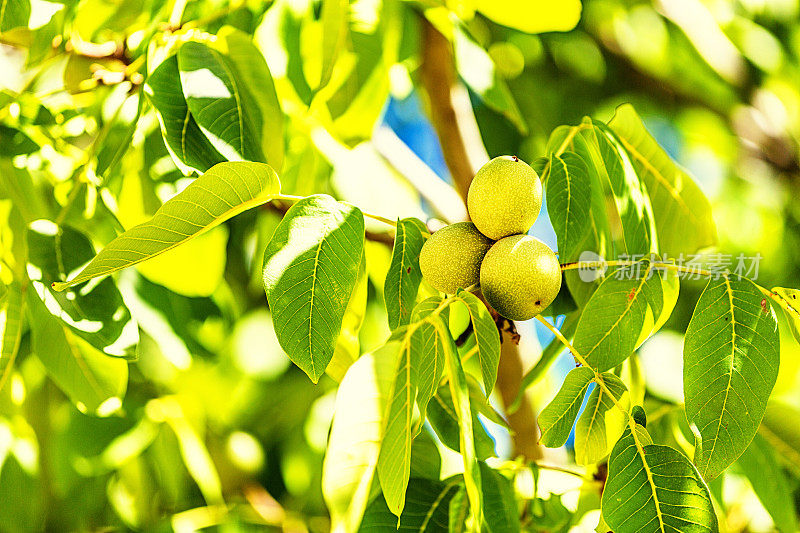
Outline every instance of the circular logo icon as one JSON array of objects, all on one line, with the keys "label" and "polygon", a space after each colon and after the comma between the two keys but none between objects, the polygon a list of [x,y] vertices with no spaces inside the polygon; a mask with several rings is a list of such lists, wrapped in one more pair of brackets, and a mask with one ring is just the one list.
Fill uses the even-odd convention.
[{"label": "circular logo icon", "polygon": [[579,263],[586,263],[586,265],[582,265],[578,270],[578,275],[581,280],[588,283],[592,282],[604,276],[608,266],[603,257],[592,251],[583,251],[579,257]]}]

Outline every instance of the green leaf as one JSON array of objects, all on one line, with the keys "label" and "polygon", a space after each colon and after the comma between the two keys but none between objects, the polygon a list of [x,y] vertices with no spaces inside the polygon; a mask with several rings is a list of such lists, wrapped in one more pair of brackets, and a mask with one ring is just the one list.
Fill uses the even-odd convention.
[{"label": "green leaf", "polygon": [[483,501],[479,463],[476,452],[473,423],[474,418],[470,400],[468,384],[459,358],[457,349],[447,326],[439,322],[440,334],[444,342],[448,382],[459,427],[459,450],[462,457],[464,469],[464,482],[470,506],[471,521],[475,524],[483,524]]},{"label": "green leaf", "polygon": [[[278,135],[275,141],[281,148],[274,153],[282,158],[282,121],[274,110],[278,100],[270,97],[258,97],[261,91],[270,94],[274,89],[264,58],[252,45],[247,48],[243,38],[235,33],[226,33],[215,45],[225,51],[218,50],[209,43],[190,41],[183,44],[177,54],[183,93],[191,113],[200,128],[215,148],[227,159],[233,161],[242,160],[268,163],[277,167],[281,162],[268,158],[264,148],[273,136]],[[265,118],[277,119],[271,124]]]},{"label": "green leaf", "polygon": [[324,372],[333,355],[347,305],[355,285],[364,242],[365,229],[363,216],[357,208],[337,201],[326,195],[315,195],[300,200],[291,207],[277,228],[265,251],[263,265],[264,286],[273,316],[277,338],[291,360],[316,383]]},{"label": "green leaf", "polygon": [[13,371],[13,364],[18,352],[23,330],[23,318],[25,310],[25,302],[21,288],[17,283],[12,283],[8,288],[0,303],[0,391],[2,391]]},{"label": "green leaf", "polygon": [[253,207],[268,202],[280,192],[280,183],[273,169],[265,164],[247,162],[219,163],[192,183],[183,191],[165,203],[150,220],[132,228],[113,240],[76,276],[67,282],[54,283],[53,288],[58,291],[99,276],[107,275],[149,259],[173,248],[205,232],[238,214]]},{"label": "green leaf", "polygon": [[466,305],[475,334],[477,354],[481,367],[481,373],[487,397],[492,390],[496,381],[501,349],[500,342],[500,334],[494,321],[485,304],[473,294],[460,288],[455,297]]},{"label": "green leaf", "polygon": [[[541,356],[534,366],[521,378],[519,390],[514,400],[507,409],[508,412],[512,413],[517,411],[528,388],[537,382],[547,371],[559,355],[565,351],[565,347],[558,338],[553,338],[551,342],[543,348]],[[580,312],[568,314],[562,324],[560,330],[562,334],[567,340],[571,340],[580,317]]]},{"label": "green leaf", "polygon": [[123,359],[107,356],[79,337],[73,334],[71,329],[62,321],[52,315],[34,291],[27,291],[27,306],[30,313],[32,328],[32,349],[54,382],[63,390],[82,412],[106,416],[116,411],[121,405],[121,399],[126,389],[128,374],[127,362]]},{"label": "green leaf", "polygon": [[342,321],[342,325],[332,359],[326,368],[326,373],[337,382],[341,381],[350,365],[361,356],[361,345],[359,337],[359,333],[362,326],[367,307],[369,282],[366,270],[366,254],[362,254],[355,287],[349,301]]},{"label": "green leaf", "polygon": [[800,290],[777,287],[772,288],[772,294],[776,297],[775,301],[783,310],[789,324],[790,329],[795,339],[800,343]]},{"label": "green leaf", "polygon": [[376,499],[371,502],[364,516],[359,532],[364,533],[374,532],[381,533],[388,531],[411,531],[419,533],[448,533],[449,511],[450,502],[461,486],[459,477],[446,481],[431,480],[424,478],[414,478],[409,484],[405,496],[407,504],[399,520],[391,513],[383,497],[379,495]]},{"label": "green leaf", "polygon": [[62,292],[53,291],[48,284],[54,280],[63,280],[72,272],[78,269],[94,256],[94,249],[88,237],[75,229],[65,226],[60,227],[44,218],[30,223],[26,235],[28,254],[27,272],[33,288],[49,312],[60,319],[74,334],[82,338],[104,353],[111,356],[131,358],[135,356],[139,338],[138,328],[123,300],[120,292],[110,277]]},{"label": "green leaf", "polygon": [[775,451],[763,437],[756,435],[746,450],[739,458],[737,463],[747,477],[759,499],[772,517],[778,531],[798,531],[798,526],[795,505],[790,488],[783,470],[778,461]]},{"label": "green leaf", "polygon": [[566,152],[561,157],[553,156],[546,185],[547,211],[557,237],[559,261],[565,263],[577,260],[581,251],[581,246],[591,228],[591,182],[586,165],[581,157],[571,152]]},{"label": "green leaf", "polygon": [[398,220],[390,265],[386,275],[384,286],[384,295],[390,328],[394,330],[401,325],[407,324],[416,300],[418,290],[422,277],[419,267],[418,257],[425,240],[424,236],[427,232],[423,223],[414,218]]},{"label": "green leaf", "polygon": [[4,32],[17,27],[27,27],[28,25],[31,12],[31,5],[29,0],[0,0],[0,32]]},{"label": "green leaf", "polygon": [[586,392],[595,377],[594,371],[587,367],[578,367],[568,373],[560,389],[556,395],[540,414],[538,420],[541,432],[540,443],[550,448],[556,448],[564,445],[568,438],[583,401]]},{"label": "green leaf", "polygon": [[[416,371],[417,381],[416,401],[420,414],[420,429],[426,417],[429,401],[436,392],[442,377],[444,366],[444,344],[447,340],[441,338],[435,323],[430,319],[416,327],[412,335],[411,355],[412,355],[411,363]],[[425,319],[438,308],[442,300],[439,296],[426,299],[415,307],[411,315],[412,323],[418,322]],[[447,321],[448,313],[446,307],[438,317],[431,319]]]},{"label": "green leaf", "polygon": [[514,489],[511,482],[505,477],[484,463],[480,461],[481,487],[485,506],[484,519],[487,530],[492,533],[514,533],[520,531],[520,523]]},{"label": "green leaf", "polygon": [[144,91],[154,108],[160,124],[163,137],[166,145],[176,163],[186,165],[185,174],[193,170],[203,172],[225,160],[200,129],[185,100],[181,83],[177,55],[172,55],[161,63],[146,80]]},{"label": "green leaf", "polygon": [[439,481],[441,474],[441,458],[437,444],[432,435],[429,431],[423,431],[416,435],[412,444],[411,457],[411,478],[424,478]]},{"label": "green leaf", "polygon": [[779,363],[779,337],[776,315],[754,283],[748,280],[722,277],[708,283],[699,300],[685,335],[683,374],[686,418],[693,427],[696,439],[695,462],[705,478],[713,478],[725,469],[746,449],[756,432],[765,411],[768,399],[777,378]]},{"label": "green leaf", "polygon": [[709,491],[697,470],[685,456],[670,447],[640,442],[641,437],[634,437],[630,429],[626,429],[612,451],[608,465],[608,476],[602,497],[602,516],[612,531],[675,532],[718,531],[718,526]]},{"label": "green leaf", "polygon": [[[452,396],[449,386],[445,384],[439,388],[429,404],[427,412],[427,419],[434,431],[445,446],[455,451],[459,451],[459,431],[458,416],[453,405]],[[496,455],[495,444],[480,421],[477,411],[471,402],[473,431],[477,459],[482,460]]]},{"label": "green leaf", "polygon": [[653,209],[660,253],[675,257],[682,253],[693,253],[700,249],[713,245],[716,241],[716,231],[709,202],[692,177],[675,163],[649,134],[632,106],[627,104],[617,108],[616,113],[609,123],[610,128],[627,152],[639,178],[646,185]]},{"label": "green leaf", "polygon": [[404,506],[404,497],[410,474],[412,440],[417,432],[412,425],[415,402],[420,406],[420,429],[426,413],[429,401],[441,379],[444,362],[444,342],[453,342],[449,339],[440,339],[440,332],[447,328],[441,314],[432,314],[442,301],[440,297],[431,297],[418,305],[412,313],[413,323],[395,331],[388,344],[395,346],[398,353],[394,376],[384,417],[385,425],[378,462],[378,472],[385,500],[394,514],[400,516]]},{"label": "green leaf", "polygon": [[613,368],[628,358],[639,345],[662,326],[671,313],[677,300],[679,284],[676,274],[670,271],[660,272],[649,259],[618,269],[608,275],[586,305],[577,326],[573,345],[592,367],[601,372]]},{"label": "green leaf", "polygon": [[769,402],[762,423],[758,430],[760,435],[769,442],[782,460],[783,464],[793,472],[794,476],[800,478],[800,411],[788,405],[776,402]]},{"label": "green leaf", "polygon": [[658,251],[653,211],[647,190],[638,177],[626,153],[612,133],[602,123],[594,122],[594,127],[586,134],[593,138],[601,163],[599,171],[608,184],[616,207],[616,213],[622,226],[625,252],[630,255],[645,254]]},{"label": "green leaf", "polygon": [[244,112],[247,119],[251,115],[255,130],[260,123],[261,129],[255,132],[266,162],[276,169],[282,169],[284,154],[284,118],[271,73],[263,55],[247,34],[227,25],[218,32],[216,46],[225,54],[225,58],[230,61],[234,75],[242,85]]},{"label": "green leaf", "polygon": [[396,364],[384,416],[384,429],[381,440],[381,446],[377,465],[380,483],[386,503],[393,514],[399,517],[404,509],[406,491],[410,477],[411,461],[411,447],[414,434],[412,425],[418,380],[417,367],[413,364],[414,354],[419,352],[418,347],[411,347],[418,341],[406,326],[396,331],[387,345],[395,350],[397,355],[393,355]]},{"label": "green leaf", "polygon": [[317,91],[327,85],[331,78],[337,60],[347,41],[349,18],[349,4],[347,0],[323,0],[320,15],[322,27],[321,74]]},{"label": "green leaf", "polygon": [[331,516],[331,531],[355,531],[358,527],[368,503],[378,458],[383,425],[383,418],[393,374],[394,359],[380,352],[393,349],[384,346],[375,354],[365,354],[350,366],[338,389],[332,426],[323,466],[322,481],[322,491]]},{"label": "green leaf", "polygon": [[449,505],[449,526],[448,524],[449,533],[464,533],[466,530],[466,525],[469,508],[469,503],[464,485],[462,483],[456,493],[452,498]]},{"label": "green leaf", "polygon": [[[577,422],[575,429],[575,459],[577,464],[584,465],[598,463],[609,454],[613,446],[620,437],[627,421],[627,413],[630,408],[630,397],[627,387],[618,377],[610,373],[603,373],[603,381],[606,388],[595,386],[589,396],[583,412]],[[618,408],[617,404],[623,408],[625,413]]]},{"label": "green leaf", "polygon": [[[582,251],[592,252],[600,257],[614,257],[618,254],[614,247],[614,238],[612,234],[609,219],[612,203],[606,199],[607,180],[605,172],[601,177],[601,171],[604,167],[595,138],[592,134],[594,127],[591,119],[585,118],[579,126],[561,126],[553,131],[548,141],[547,152],[551,158],[555,152],[566,149],[580,156],[586,165],[591,185],[590,231],[586,235],[585,240],[577,246]],[[579,306],[583,306],[600,283],[586,282],[581,279],[578,271],[565,271],[565,280],[570,292]],[[544,173],[542,179],[548,179]],[[617,216],[615,208],[613,215]]]}]

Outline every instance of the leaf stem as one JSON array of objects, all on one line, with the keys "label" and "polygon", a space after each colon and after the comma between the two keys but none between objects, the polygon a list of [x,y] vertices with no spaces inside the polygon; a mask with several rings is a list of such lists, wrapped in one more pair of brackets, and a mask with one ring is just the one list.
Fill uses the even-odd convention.
[{"label": "leaf stem", "polygon": [[[652,264],[655,269],[663,268],[667,270],[709,277],[720,276],[728,278],[732,275],[730,271],[719,272],[715,272],[690,266],[678,265],[673,263],[653,261]],[[562,264],[560,265],[562,272],[564,271],[582,268],[595,268],[619,266],[629,266],[635,264],[640,261],[624,260],[600,261],[580,261]],[[740,276],[740,277],[749,281],[763,294],[774,301],[781,309],[786,309],[786,302],[778,295],[772,291],[760,285],[751,279]]]},{"label": "leaf stem", "polygon": [[[362,210],[359,208],[364,216],[371,219],[382,222],[386,224],[391,226],[396,227],[396,222],[392,220],[382,216]],[[302,196],[292,195],[277,195],[271,200],[278,200],[295,202],[301,200],[307,197]]]},{"label": "leaf stem", "polygon": [[635,427],[636,423],[629,411],[619,404],[610,390],[607,386],[601,373],[588,364],[586,360],[563,335],[560,330],[539,315],[536,316],[537,320],[547,327],[556,337],[572,354],[577,362],[583,366],[590,369],[594,373],[594,377],[593,381],[609,396],[616,407],[627,417],[629,425],[638,446],[639,442]]}]

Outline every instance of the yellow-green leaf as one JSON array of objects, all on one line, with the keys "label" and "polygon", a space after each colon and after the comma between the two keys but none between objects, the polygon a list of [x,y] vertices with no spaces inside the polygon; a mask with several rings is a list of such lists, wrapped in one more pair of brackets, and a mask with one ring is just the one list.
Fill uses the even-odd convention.
[{"label": "yellow-green leaf", "polygon": [[209,230],[243,211],[270,201],[280,192],[280,183],[274,171],[266,164],[247,162],[229,162],[216,165],[173,198],[166,202],[149,221],[133,227],[110,242],[79,274],[68,281],[54,283],[53,288],[59,291],[96,277],[110,274],[161,254]]}]

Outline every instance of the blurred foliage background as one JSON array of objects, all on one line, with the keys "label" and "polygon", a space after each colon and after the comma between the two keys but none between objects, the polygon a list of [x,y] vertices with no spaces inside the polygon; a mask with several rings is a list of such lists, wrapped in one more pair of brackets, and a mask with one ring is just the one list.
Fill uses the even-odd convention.
[{"label": "blurred foliage background", "polygon": [[[249,34],[266,58],[284,117],[274,134],[279,148],[269,156],[288,194],[330,193],[387,217],[462,219],[465,179],[490,156],[513,153],[530,162],[544,153],[549,133],[560,124],[576,124],[585,114],[607,121],[618,104],[632,101],[659,143],[694,175],[713,204],[721,252],[761,257],[758,281],[766,286],[800,286],[800,6],[796,0],[691,0],[447,1],[356,0],[339,9],[316,0],[85,0],[4,2],[0,17],[0,245],[2,287],[22,268],[18,219],[49,218],[86,232],[97,250],[123,229],[143,221],[190,180],[169,155],[143,83],[176,41],[231,26]],[[261,256],[285,205],[249,211],[179,249],[120,275],[117,283],[141,333],[136,360],[127,365],[127,394],[95,416],[80,409],[48,378],[25,329],[16,358],[0,364],[0,531],[130,529],[183,531],[211,527],[233,531],[273,527],[293,531],[326,531],[329,526],[320,488],[321,470],[337,383],[326,377],[316,386],[284,356],[276,342],[260,279]],[[682,438],[674,406],[682,403],[680,338],[704,284],[685,282],[671,323],[639,351],[649,390],[648,413],[663,416],[666,438]],[[364,323],[351,325],[339,348],[356,355],[381,345],[388,332],[381,294],[392,242],[381,226],[368,226],[366,282],[358,296]],[[726,503],[726,531],[770,531],[775,527],[744,473],[734,468],[712,489]],[[800,409],[800,355],[797,343],[783,342],[781,371],[774,395]],[[493,431],[500,457],[540,454],[531,420],[519,420],[516,441]],[[520,369],[533,366],[549,336],[531,324],[521,324]],[[550,398],[573,362],[564,355],[547,378],[528,391],[529,410]],[[555,475],[551,487],[574,512],[578,489]],[[554,246],[552,231],[542,216],[532,232]],[[505,406],[516,392],[513,375],[496,403]],[[569,462],[567,448],[545,458],[552,462]],[[596,523],[577,515],[577,530],[591,530]],[[796,476],[789,490],[800,501]]]}]

